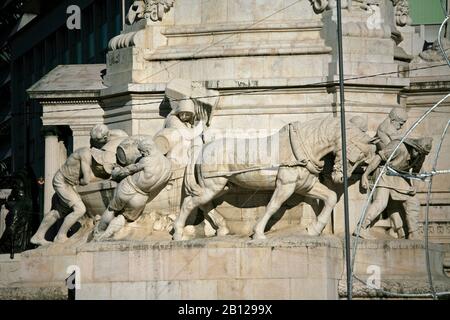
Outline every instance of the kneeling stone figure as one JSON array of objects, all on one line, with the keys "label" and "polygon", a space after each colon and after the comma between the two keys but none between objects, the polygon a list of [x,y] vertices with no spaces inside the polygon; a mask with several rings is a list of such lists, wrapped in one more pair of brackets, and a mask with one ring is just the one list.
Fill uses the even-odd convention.
[{"label": "kneeling stone figure", "polygon": [[147,203],[153,199],[167,184],[171,177],[171,163],[158,149],[151,140],[141,140],[138,145],[138,149],[142,156],[138,163],[130,165],[122,169],[120,175],[126,177],[121,180],[116,189],[113,198],[101,218],[94,231],[94,240],[98,241],[106,239],[111,237],[123,227],[127,221],[134,221],[140,217]]}]

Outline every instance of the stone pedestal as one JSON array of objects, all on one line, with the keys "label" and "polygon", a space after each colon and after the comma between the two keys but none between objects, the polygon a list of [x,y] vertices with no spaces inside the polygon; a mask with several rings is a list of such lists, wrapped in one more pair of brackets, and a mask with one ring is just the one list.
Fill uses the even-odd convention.
[{"label": "stone pedestal", "polygon": [[[343,276],[345,272],[342,239],[333,236],[313,237],[298,235],[298,229],[270,236],[266,241],[251,241],[244,237],[224,237],[207,240],[201,239],[179,242],[174,241],[89,243],[71,249],[54,246],[44,249],[38,249],[20,254],[12,261],[8,255],[0,255],[0,298],[27,299],[65,299],[67,292],[64,283],[68,266],[77,266],[80,272],[81,287],[76,293],[76,299],[282,299],[337,299],[344,294],[345,280]],[[365,282],[369,274],[369,266],[376,266],[380,269],[381,288],[386,290],[421,293],[428,292],[425,264],[424,248],[422,242],[406,241],[362,241],[359,247],[356,263],[356,275]],[[443,273],[443,248],[438,245],[430,245],[432,275],[438,290],[449,291],[450,281]],[[368,298],[378,295],[355,282],[355,297]]]}]

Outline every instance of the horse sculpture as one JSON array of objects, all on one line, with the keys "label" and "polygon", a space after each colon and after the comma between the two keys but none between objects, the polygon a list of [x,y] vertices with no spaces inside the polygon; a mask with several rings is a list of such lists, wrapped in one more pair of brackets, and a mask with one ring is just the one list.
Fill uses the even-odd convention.
[{"label": "horse sculpture", "polygon": [[[330,116],[323,119],[319,119],[306,122],[294,122],[285,126],[276,134],[266,139],[271,146],[269,149],[274,150],[274,144],[276,152],[271,152],[267,163],[250,163],[249,158],[255,159],[259,157],[251,154],[257,149],[247,147],[256,143],[250,139],[237,139],[227,138],[219,139],[204,145],[199,153],[196,162],[188,166],[185,176],[186,193],[188,194],[183,201],[180,213],[174,225],[175,231],[173,236],[174,240],[181,240],[184,226],[187,218],[193,210],[209,204],[214,199],[224,194],[229,189],[227,185],[232,184],[245,188],[255,190],[275,190],[264,214],[254,228],[253,239],[265,239],[264,230],[269,220],[289,197],[295,193],[324,201],[324,206],[317,218],[308,228],[308,234],[314,236],[320,235],[329,220],[333,209],[337,201],[337,194],[320,182],[318,176],[324,169],[324,156],[332,153],[336,156],[333,168],[332,178],[335,183],[342,183],[343,177],[342,152],[339,119]],[[347,123],[347,148],[348,170],[347,175],[350,177],[356,167],[369,158],[372,151],[373,139],[351,123]],[[242,155],[233,150],[230,157],[230,146],[240,145],[247,146]],[[247,159],[246,161],[224,161],[225,157],[234,160],[239,157]],[[220,161],[211,161],[211,157],[217,159],[220,154]]]}]

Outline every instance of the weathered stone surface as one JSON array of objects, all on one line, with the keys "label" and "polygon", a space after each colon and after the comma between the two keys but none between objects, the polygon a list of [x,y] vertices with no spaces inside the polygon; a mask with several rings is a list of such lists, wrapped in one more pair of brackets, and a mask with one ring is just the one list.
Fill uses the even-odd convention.
[{"label": "weathered stone surface", "polygon": [[[139,21],[125,28],[123,34],[116,38],[107,57],[107,73],[102,83],[101,66],[60,66],[29,90],[31,96],[43,102],[43,125],[55,124],[71,126],[75,148],[89,145],[89,128],[95,123],[105,122],[113,128],[126,130],[129,134],[154,134],[163,126],[164,114],[171,111],[163,101],[166,83],[175,78],[190,79],[196,85],[216,90],[222,96],[210,128],[203,136],[209,141],[230,129],[252,128],[276,131],[293,120],[308,122],[323,115],[339,115],[339,101],[335,11],[331,1],[314,1],[314,11],[309,1],[261,0],[194,0],[176,2],[164,16],[148,24]],[[88,285],[83,297],[116,298],[123,285],[123,292],[131,290],[136,297],[149,299],[202,297],[201,290],[218,299],[271,298],[338,298],[338,280],[344,272],[342,240],[334,237],[315,238],[299,236],[279,238],[269,231],[267,241],[250,241],[246,238],[231,237],[179,242],[161,241],[155,242],[86,244],[71,252],[52,253],[41,251],[39,255],[26,255],[11,263],[0,259],[0,281],[12,288],[25,284],[39,285],[61,280],[64,267],[73,262],[80,265],[82,282]],[[443,61],[428,61],[422,54],[410,64],[408,55],[417,55],[424,41],[404,26],[405,18],[386,0],[382,6],[384,23],[369,29],[370,10],[362,10],[360,1],[353,1],[352,10],[346,10],[349,2],[343,0],[344,58],[346,85],[346,116],[360,115],[368,120],[368,133],[373,136],[378,126],[392,107],[408,109],[410,118],[404,127],[409,127],[423,112],[446,94],[450,86],[447,66],[438,66]],[[400,291],[423,292],[427,291],[424,249],[421,243],[363,241],[358,252],[356,271],[361,278],[367,277],[367,266],[380,265],[385,281],[384,288]],[[242,235],[251,235],[256,220],[265,210],[270,194],[241,193],[226,195],[218,209],[222,211],[232,231]],[[430,215],[430,239],[440,243],[449,242],[449,178],[442,176],[434,178]],[[271,231],[297,226],[304,227],[315,221],[316,207],[308,203],[290,208]],[[446,123],[449,105],[445,103],[415,130],[414,135],[439,138]],[[359,181],[353,181],[350,190],[350,226],[353,231],[367,195],[359,189]],[[432,246],[432,272],[440,289],[448,291],[448,279],[443,278],[442,247]],[[324,234],[343,235],[343,196],[333,210],[333,223],[325,227]],[[179,209],[163,197],[155,199],[155,205],[177,214]],[[427,184],[423,183],[416,186],[422,206],[420,218],[423,222]],[[448,143],[445,139],[439,168],[449,168]],[[366,297],[381,296],[356,286],[357,296]],[[400,57],[398,44],[408,31],[408,43],[400,43],[408,53]],[[428,157],[423,169],[430,170],[432,162]],[[341,196],[342,188],[334,186],[334,190]],[[242,205],[231,205],[233,199]]]},{"label": "weathered stone surface", "polygon": [[[43,297],[53,299],[64,299],[67,292],[59,271],[49,269],[45,277],[37,277],[34,269],[38,264],[51,266],[57,270],[74,261],[80,267],[81,289],[76,292],[77,299],[288,299],[335,299],[345,294],[345,263],[342,239],[332,236],[312,237],[293,234],[278,236],[274,233],[266,240],[250,241],[243,237],[229,236],[211,240],[199,239],[179,242],[173,241],[92,243],[81,246],[71,255],[40,249],[38,254],[23,254],[11,261],[7,255],[0,256],[0,285],[2,298],[24,298],[37,299],[41,290]],[[355,275],[364,281],[369,277],[368,266],[379,266],[381,273],[381,282],[384,289],[396,292],[428,292],[424,245],[421,241],[391,240],[360,240],[356,258]],[[430,244],[431,270],[437,289],[444,291],[450,290],[450,279],[444,275],[444,260],[446,248],[440,245]],[[383,294],[361,287],[355,279],[355,296],[366,297],[378,297]]]}]

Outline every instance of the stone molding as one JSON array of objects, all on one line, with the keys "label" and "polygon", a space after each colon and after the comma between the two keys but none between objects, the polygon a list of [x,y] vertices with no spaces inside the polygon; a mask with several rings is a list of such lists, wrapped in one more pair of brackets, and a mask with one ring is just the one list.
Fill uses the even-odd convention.
[{"label": "stone molding", "polygon": [[[136,0],[131,6],[127,14],[126,22],[128,26],[124,29],[123,33],[112,38],[109,42],[108,46],[109,50],[115,50],[123,48],[135,46],[136,45],[135,36],[143,29],[145,29],[145,24],[139,24],[140,20],[145,20],[146,24],[154,22],[162,21],[164,14],[168,12],[173,7],[175,0]],[[137,26],[139,30],[135,30]]]},{"label": "stone molding", "polygon": [[41,100],[40,102],[44,105],[55,105],[68,104],[72,105],[77,104],[96,104],[100,101],[97,99],[78,99],[76,100]]},{"label": "stone molding", "polygon": [[112,38],[109,42],[108,45],[109,50],[115,50],[128,47],[134,46],[135,44],[134,38],[136,35],[140,30],[138,31],[131,32],[129,33],[121,34]]},{"label": "stone molding", "polygon": [[174,46],[170,47],[161,48],[152,53],[144,55],[144,59],[148,61],[158,61],[177,60],[205,58],[216,58],[249,56],[250,54],[253,56],[269,56],[273,55],[277,56],[284,55],[296,55],[319,54],[328,54],[333,50],[329,47],[324,45],[316,44],[307,45],[300,43],[297,44],[277,42],[273,42],[271,43],[261,44],[255,49],[254,44],[250,43],[245,48],[242,44],[232,47],[226,43],[222,46],[210,47],[200,52],[196,46],[191,46],[190,48],[182,47],[186,50],[183,51]]}]

